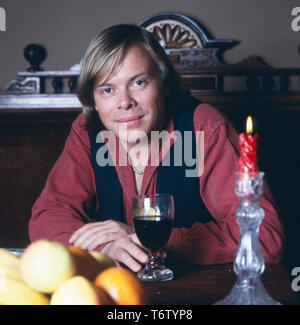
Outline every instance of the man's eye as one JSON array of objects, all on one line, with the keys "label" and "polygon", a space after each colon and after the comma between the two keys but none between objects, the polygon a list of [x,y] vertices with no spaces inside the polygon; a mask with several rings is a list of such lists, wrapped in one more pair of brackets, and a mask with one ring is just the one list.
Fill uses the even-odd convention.
[{"label": "man's eye", "polygon": [[112,92],[112,88],[106,88],[102,90],[101,93],[104,94],[111,94]]},{"label": "man's eye", "polygon": [[135,83],[137,86],[141,86],[145,84],[145,81],[140,79],[138,80],[136,80]]}]

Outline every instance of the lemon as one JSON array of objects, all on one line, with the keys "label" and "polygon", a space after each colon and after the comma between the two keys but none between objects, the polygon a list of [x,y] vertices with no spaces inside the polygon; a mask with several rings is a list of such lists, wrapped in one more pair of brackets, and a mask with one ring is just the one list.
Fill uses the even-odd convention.
[{"label": "lemon", "polygon": [[145,210],[145,214],[143,215],[150,216],[155,216],[156,214],[156,212],[154,208],[150,207],[149,209]]},{"label": "lemon", "polygon": [[154,208],[150,207],[147,209],[143,209],[145,208],[139,209],[137,208],[133,210],[133,217],[138,216],[156,216],[156,212]]}]

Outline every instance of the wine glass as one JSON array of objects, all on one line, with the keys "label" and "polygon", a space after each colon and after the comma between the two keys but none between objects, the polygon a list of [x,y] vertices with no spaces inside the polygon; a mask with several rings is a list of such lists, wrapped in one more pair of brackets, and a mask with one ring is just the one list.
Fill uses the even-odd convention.
[{"label": "wine glass", "polygon": [[174,215],[174,200],[172,195],[164,194],[154,194],[156,195],[137,196],[133,197],[132,202],[134,228],[137,236],[144,248],[148,251],[150,258],[144,269],[137,273],[138,278],[145,281],[167,281],[173,279],[173,272],[164,265],[163,259],[161,256],[161,251],[167,243],[172,232]]}]

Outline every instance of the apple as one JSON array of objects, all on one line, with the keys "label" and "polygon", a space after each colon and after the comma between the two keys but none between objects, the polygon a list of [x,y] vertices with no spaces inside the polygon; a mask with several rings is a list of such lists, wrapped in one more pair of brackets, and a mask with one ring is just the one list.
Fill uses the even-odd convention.
[{"label": "apple", "polygon": [[75,275],[77,268],[75,260],[73,256],[67,247],[57,242],[44,239],[40,239],[30,244],[24,251],[20,258],[20,270],[23,281],[27,283],[31,287],[36,290],[45,293],[52,293],[65,281]]},{"label": "apple", "polygon": [[112,304],[112,300],[110,299],[108,294],[102,288],[98,288],[95,284],[86,278],[82,276],[77,275],[67,280],[59,286],[59,288],[53,293],[50,301],[50,305],[95,305]]}]

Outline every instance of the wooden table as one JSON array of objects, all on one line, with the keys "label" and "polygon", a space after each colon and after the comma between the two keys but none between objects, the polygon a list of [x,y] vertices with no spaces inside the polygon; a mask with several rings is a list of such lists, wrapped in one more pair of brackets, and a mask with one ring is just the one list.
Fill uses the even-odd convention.
[{"label": "wooden table", "polygon": [[[177,265],[171,266],[175,276],[173,280],[165,282],[142,282],[145,288],[148,296],[148,303],[154,305],[209,305],[224,298],[231,290],[236,280],[236,276],[233,270],[233,264],[228,264],[224,265],[205,266],[191,265]],[[300,304],[296,295],[291,288],[291,281],[285,267],[279,264],[266,264],[265,270],[261,277],[261,281],[272,298],[282,303],[291,305]]]}]

